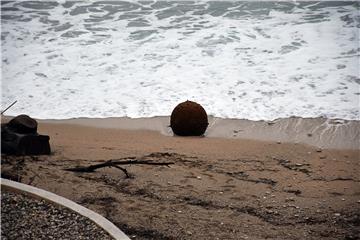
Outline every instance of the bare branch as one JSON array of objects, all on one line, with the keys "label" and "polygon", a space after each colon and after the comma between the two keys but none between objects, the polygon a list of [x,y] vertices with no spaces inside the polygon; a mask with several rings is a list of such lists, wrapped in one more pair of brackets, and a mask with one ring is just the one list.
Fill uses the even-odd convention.
[{"label": "bare branch", "polygon": [[86,166],[78,166],[78,167],[63,169],[67,171],[80,172],[95,172],[96,169],[107,167],[113,167],[117,168],[121,170],[125,173],[127,177],[130,177],[126,169],[118,166],[121,165],[153,165],[162,166],[166,166],[170,167],[168,166],[175,163],[173,162],[157,162],[141,160],[116,160],[112,159],[102,163]]}]

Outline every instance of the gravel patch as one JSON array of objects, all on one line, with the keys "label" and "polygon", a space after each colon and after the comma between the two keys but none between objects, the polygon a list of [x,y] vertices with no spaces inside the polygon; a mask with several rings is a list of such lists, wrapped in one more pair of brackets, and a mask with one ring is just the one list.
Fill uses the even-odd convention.
[{"label": "gravel patch", "polygon": [[43,200],[39,200],[20,194],[1,191],[1,240],[20,239],[58,239],[77,240],[94,239],[109,240],[113,238],[91,221],[88,219],[68,209],[53,205]]}]

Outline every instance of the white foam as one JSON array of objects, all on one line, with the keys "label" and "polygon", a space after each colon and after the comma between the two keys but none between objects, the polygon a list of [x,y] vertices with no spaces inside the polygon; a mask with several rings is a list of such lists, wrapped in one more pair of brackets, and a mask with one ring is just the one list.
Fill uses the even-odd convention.
[{"label": "white foam", "polygon": [[[359,108],[360,87],[359,64],[359,14],[355,6],[331,6],[313,9],[310,5],[290,8],[285,11],[276,8],[270,9],[269,14],[255,15],[259,11],[266,11],[270,8],[244,9],[239,2],[218,16],[207,1],[190,5],[191,12],[183,10],[164,18],[175,5],[158,9],[153,6],[139,15],[139,3],[126,6],[103,18],[116,4],[91,4],[84,2],[77,3],[70,7],[59,5],[48,9],[36,10],[14,2],[3,7],[17,7],[19,11],[3,11],[2,15],[21,16],[20,20],[2,19],[2,108],[15,100],[19,102],[6,113],[10,115],[25,113],[38,118],[108,117],[113,116],[143,117],[168,115],[177,104],[188,99],[201,103],[210,114],[220,117],[257,119],[272,119],[292,116],[313,117],[324,116],[332,118],[360,119]],[[123,14],[138,15],[136,25],[140,27],[127,27],[134,19],[123,19]],[[81,10],[82,6],[87,12],[74,15],[74,9]],[[196,8],[204,8],[205,14],[198,14]],[[343,21],[348,16],[354,23]],[[239,16],[239,12],[250,14]],[[315,18],[316,13],[323,16]],[[27,18],[31,21],[20,21]]]}]

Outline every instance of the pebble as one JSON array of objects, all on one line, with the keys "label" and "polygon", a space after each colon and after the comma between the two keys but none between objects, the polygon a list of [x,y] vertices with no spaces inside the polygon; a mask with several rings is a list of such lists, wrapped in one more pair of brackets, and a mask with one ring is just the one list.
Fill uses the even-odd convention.
[{"label": "pebble", "polygon": [[197,179],[201,179],[201,176],[197,176]]},{"label": "pebble", "polygon": [[334,215],[338,217],[338,216],[342,215],[339,213],[335,213]]},{"label": "pebble", "polygon": [[1,239],[66,239],[70,240],[81,239],[85,240],[98,239],[109,240],[114,239],[90,220],[68,209],[56,206],[41,200],[34,199],[24,195],[2,191],[1,194]]}]

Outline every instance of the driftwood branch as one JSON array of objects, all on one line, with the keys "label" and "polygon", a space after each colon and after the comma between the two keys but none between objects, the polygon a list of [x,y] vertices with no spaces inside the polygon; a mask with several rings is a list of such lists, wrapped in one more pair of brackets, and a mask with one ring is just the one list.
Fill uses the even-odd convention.
[{"label": "driftwood branch", "polygon": [[63,169],[67,171],[78,172],[95,172],[96,169],[107,167],[114,167],[123,171],[128,178],[130,177],[126,169],[119,166],[120,165],[135,165],[133,164],[140,165],[153,165],[162,166],[166,166],[170,167],[168,166],[175,163],[171,162],[157,162],[141,160],[108,160],[107,162],[86,166],[78,166],[78,167]]}]

